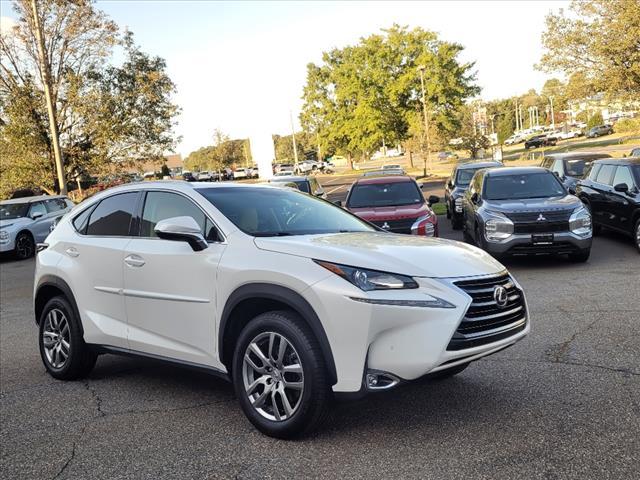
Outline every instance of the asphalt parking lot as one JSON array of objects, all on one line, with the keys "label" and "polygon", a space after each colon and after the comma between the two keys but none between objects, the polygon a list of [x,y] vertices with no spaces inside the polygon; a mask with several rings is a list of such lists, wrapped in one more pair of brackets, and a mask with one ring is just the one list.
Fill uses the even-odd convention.
[{"label": "asphalt parking lot", "polygon": [[[576,265],[562,259],[525,259],[506,263],[526,289],[532,321],[532,335],[515,346],[472,365],[458,377],[439,382],[423,380],[355,402],[337,404],[327,422],[315,436],[299,441],[278,441],[261,435],[248,423],[237,404],[230,384],[207,375],[131,358],[102,355],[90,377],[84,381],[64,383],[47,376],[39,358],[31,302],[34,261],[0,260],[0,407],[1,447],[0,470],[6,479],[103,478],[452,478],[626,479],[640,477],[640,335],[640,257],[629,240],[611,233],[596,238],[589,263]],[[459,238],[441,217],[441,236]]]}]

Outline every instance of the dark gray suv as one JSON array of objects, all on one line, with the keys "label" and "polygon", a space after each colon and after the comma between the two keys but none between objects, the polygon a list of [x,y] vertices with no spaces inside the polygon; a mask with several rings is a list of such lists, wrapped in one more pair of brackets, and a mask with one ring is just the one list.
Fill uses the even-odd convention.
[{"label": "dark gray suv", "polygon": [[569,194],[556,175],[541,167],[510,167],[480,170],[474,176],[463,200],[463,230],[466,240],[475,244],[494,255],[568,254],[572,261],[583,262],[589,258],[592,239],[591,214],[576,196]]}]

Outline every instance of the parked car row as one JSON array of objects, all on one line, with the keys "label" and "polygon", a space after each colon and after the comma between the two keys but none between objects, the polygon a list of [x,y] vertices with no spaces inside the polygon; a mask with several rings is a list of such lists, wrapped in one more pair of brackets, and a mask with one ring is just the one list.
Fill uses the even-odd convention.
[{"label": "parked car row", "polygon": [[570,129],[561,129],[546,131],[542,132],[542,129],[538,129],[536,134],[534,131],[515,133],[504,141],[505,145],[514,145],[524,142],[525,149],[536,148],[547,146],[555,146],[558,140],[562,140],[573,139],[584,135],[588,138],[595,138],[614,133],[612,125],[600,125],[590,128],[586,133],[583,129],[575,127]]},{"label": "parked car row", "polygon": [[445,198],[447,213],[454,229],[462,229],[466,240],[497,256],[539,254],[567,254],[571,260],[581,262],[589,258],[593,232],[598,233],[600,229],[607,228],[630,235],[640,251],[640,158],[612,159],[608,154],[590,153],[553,154],[544,158],[541,167],[506,167],[496,162],[473,162],[456,166],[445,184]]}]

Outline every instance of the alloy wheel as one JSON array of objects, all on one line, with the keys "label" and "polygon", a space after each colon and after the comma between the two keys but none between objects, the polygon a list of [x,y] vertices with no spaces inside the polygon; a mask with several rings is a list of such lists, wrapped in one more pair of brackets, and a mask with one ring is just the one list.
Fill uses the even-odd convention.
[{"label": "alloy wheel", "polygon": [[34,250],[33,243],[28,235],[23,234],[19,236],[16,242],[16,248],[19,258],[30,258],[33,254]]},{"label": "alloy wheel", "polygon": [[245,392],[253,408],[263,417],[278,422],[290,419],[301,405],[304,388],[304,375],[300,357],[293,346],[283,335],[273,332],[263,332],[258,335],[249,343],[244,354],[242,372]]},{"label": "alloy wheel", "polygon": [[70,348],[70,336],[69,323],[64,313],[58,309],[51,309],[46,317],[43,332],[43,339],[44,351],[48,362],[53,368],[58,369],[63,368],[69,358]]}]

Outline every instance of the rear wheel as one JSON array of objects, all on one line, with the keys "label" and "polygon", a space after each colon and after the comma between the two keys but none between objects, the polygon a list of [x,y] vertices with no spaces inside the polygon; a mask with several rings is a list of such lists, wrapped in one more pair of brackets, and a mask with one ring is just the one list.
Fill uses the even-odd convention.
[{"label": "rear wheel", "polygon": [[15,248],[15,254],[18,259],[25,259],[29,258],[33,256],[35,252],[35,243],[33,238],[31,234],[27,232],[22,232],[16,237]]},{"label": "rear wheel", "polygon": [[59,296],[53,298],[47,302],[40,317],[39,328],[39,348],[42,360],[48,372],[55,378],[63,380],[73,380],[86,376],[94,367],[97,357],[84,342],[80,322],[66,298]]},{"label": "rear wheel", "polygon": [[245,414],[254,426],[264,434],[278,438],[291,438],[310,432],[315,429],[325,415],[330,393],[326,371],[319,345],[311,331],[295,313],[287,311],[276,311],[262,314],[253,319],[241,333],[236,346],[232,368],[232,376],[235,391]]},{"label": "rear wheel", "polygon": [[427,375],[427,378],[433,380],[441,380],[449,378],[464,371],[470,364],[470,362],[462,364],[447,369],[432,373]]}]

